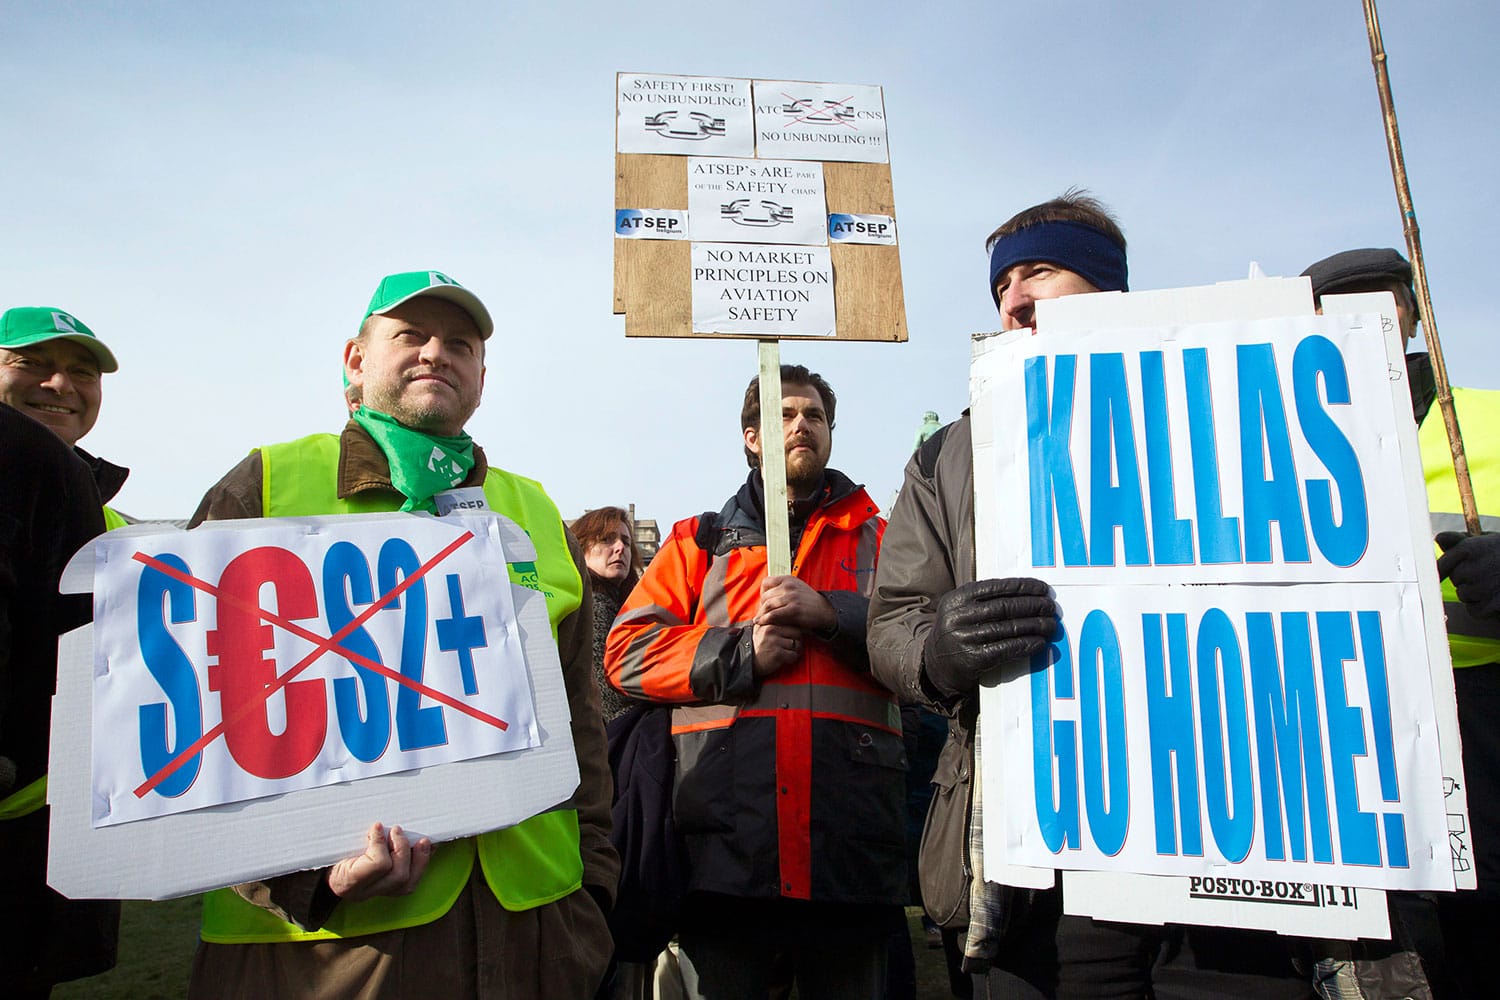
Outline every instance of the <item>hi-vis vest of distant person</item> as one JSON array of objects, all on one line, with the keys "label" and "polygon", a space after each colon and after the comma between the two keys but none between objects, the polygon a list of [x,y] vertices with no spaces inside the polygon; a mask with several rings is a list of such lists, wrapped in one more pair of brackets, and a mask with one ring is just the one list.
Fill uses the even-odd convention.
[{"label": "hi-vis vest of distant person", "polygon": [[[1483,530],[1500,531],[1500,391],[1453,388],[1453,396],[1464,441],[1476,501],[1479,506]],[[1441,415],[1434,407],[1423,420],[1418,434],[1433,531],[1465,530],[1450,449]],[[1500,625],[1475,619],[1458,599],[1453,584],[1445,579],[1441,583],[1453,667],[1458,668],[1500,662]]]},{"label": "hi-vis vest of distant person", "polygon": [[[555,808],[509,828],[439,845],[414,893],[401,897],[383,896],[359,902],[340,902],[323,928],[310,931],[281,920],[226,888],[204,895],[201,933],[204,941],[229,944],[345,938],[426,924],[441,917],[455,903],[468,881],[477,855],[486,883],[502,906],[511,911],[527,910],[560,899],[581,887],[583,870],[578,819],[575,810]],[[570,555],[559,512],[537,482],[490,467],[483,489],[490,508],[510,518],[528,532],[537,549],[536,564],[508,564],[511,581],[544,593],[554,640],[561,621],[581,605],[582,582]],[[267,516],[303,516],[387,512],[400,508],[391,496],[356,496],[346,500],[336,497],[339,438],[331,434],[319,434],[260,449],[263,463],[263,509]]]}]

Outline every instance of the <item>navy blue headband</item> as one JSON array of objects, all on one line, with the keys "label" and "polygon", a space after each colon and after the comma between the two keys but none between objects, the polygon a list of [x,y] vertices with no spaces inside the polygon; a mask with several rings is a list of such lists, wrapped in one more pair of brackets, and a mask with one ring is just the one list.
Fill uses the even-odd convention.
[{"label": "navy blue headband", "polygon": [[1101,291],[1128,291],[1128,270],[1125,252],[1106,234],[1088,225],[1069,221],[1050,221],[1036,224],[1000,238],[993,246],[990,265],[990,288],[998,310],[1000,303],[995,287],[996,281],[1006,270],[1019,263],[1044,262],[1057,265],[1078,274]]}]

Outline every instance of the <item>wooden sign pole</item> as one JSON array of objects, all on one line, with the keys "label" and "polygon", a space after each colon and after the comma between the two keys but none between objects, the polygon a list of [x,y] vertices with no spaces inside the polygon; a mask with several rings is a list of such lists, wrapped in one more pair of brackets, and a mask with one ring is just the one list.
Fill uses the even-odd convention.
[{"label": "wooden sign pole", "polygon": [[789,530],[780,369],[779,340],[762,338],[759,342],[760,464],[764,487],[768,577],[791,573],[790,534]]},{"label": "wooden sign pole", "polygon": [[1364,12],[1379,96],[1382,108],[1389,155],[1412,269],[1420,314],[1436,385],[1436,401],[1445,425],[1455,471],[1455,478],[1467,531],[1471,535],[1478,535],[1482,530],[1449,379],[1433,312],[1418,226],[1406,173],[1375,0],[1363,0]]}]

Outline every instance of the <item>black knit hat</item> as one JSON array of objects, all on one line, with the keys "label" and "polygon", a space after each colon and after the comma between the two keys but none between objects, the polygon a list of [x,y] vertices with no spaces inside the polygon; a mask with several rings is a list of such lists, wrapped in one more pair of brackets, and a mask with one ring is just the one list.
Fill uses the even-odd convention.
[{"label": "black knit hat", "polygon": [[1364,290],[1374,290],[1374,286],[1395,282],[1405,285],[1412,296],[1412,304],[1416,303],[1411,264],[1399,252],[1390,248],[1365,248],[1336,253],[1309,266],[1302,274],[1310,278],[1315,300],[1326,294]]}]

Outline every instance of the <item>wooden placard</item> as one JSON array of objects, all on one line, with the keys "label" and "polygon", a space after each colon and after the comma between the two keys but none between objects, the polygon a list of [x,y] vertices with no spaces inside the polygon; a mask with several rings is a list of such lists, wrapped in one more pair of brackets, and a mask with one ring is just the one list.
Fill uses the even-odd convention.
[{"label": "wooden placard", "polygon": [[[691,243],[686,240],[618,239],[614,240],[613,313],[625,315],[627,337],[645,337],[762,339],[753,334],[693,332],[692,326]],[[908,338],[898,245],[834,243],[829,249],[834,275],[836,332],[833,338],[787,334],[777,339],[905,342]],[[688,155],[616,153],[615,209],[686,209],[688,205]],[[889,163],[826,162],[822,162],[827,213],[896,216]]]}]

